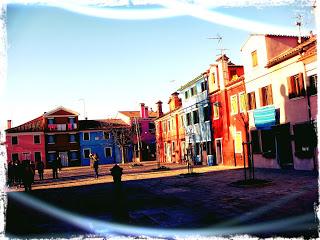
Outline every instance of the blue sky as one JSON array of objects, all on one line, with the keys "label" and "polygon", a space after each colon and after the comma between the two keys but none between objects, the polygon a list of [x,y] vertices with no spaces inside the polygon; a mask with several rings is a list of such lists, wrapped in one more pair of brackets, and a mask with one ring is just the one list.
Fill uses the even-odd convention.
[{"label": "blue sky", "polygon": [[[256,30],[237,22],[230,23],[233,27],[225,26],[217,18],[212,21],[201,18],[202,11],[194,12],[199,16],[180,16],[147,20],[122,20],[91,16],[48,5],[31,4],[27,5],[17,4],[8,4],[6,21],[7,39],[7,79],[0,97],[2,112],[0,119],[0,129],[6,128],[6,119],[12,119],[13,126],[19,125],[61,105],[80,113],[80,119],[83,118],[83,101],[78,100],[84,98],[86,110],[89,119],[97,119],[116,116],[117,111],[128,110],[139,110],[139,103],[142,102],[156,110],[156,101],[162,100],[165,106],[171,93],[207,69],[214,61],[219,53],[217,49],[222,47],[228,49],[226,53],[234,63],[240,64],[240,48],[251,32]],[[295,26],[295,17],[299,13],[304,15],[304,29],[308,31],[314,28],[310,7],[293,2],[292,4],[281,6],[248,6],[205,8],[206,12],[216,12],[264,24],[286,28],[298,32]],[[109,9],[135,11],[149,10],[151,6],[126,6]],[[209,40],[208,37],[216,37],[218,34],[223,37],[221,46],[216,40]]]}]

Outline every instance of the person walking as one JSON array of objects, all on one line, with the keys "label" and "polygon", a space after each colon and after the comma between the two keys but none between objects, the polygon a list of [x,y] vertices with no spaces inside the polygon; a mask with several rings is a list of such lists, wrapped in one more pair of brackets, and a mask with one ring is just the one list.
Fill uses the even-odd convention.
[{"label": "person walking", "polygon": [[58,160],[59,156],[58,155],[57,159],[54,159],[51,164],[53,176],[53,179],[57,179],[58,177]]},{"label": "person walking", "polygon": [[34,183],[34,172],[29,160],[25,160],[24,162],[23,160],[22,171],[22,181],[26,192],[30,191],[33,189],[31,188],[33,181]]},{"label": "person walking", "polygon": [[99,159],[97,154],[94,154],[93,157],[93,166],[95,173],[95,178],[98,178],[99,174],[98,176],[99,161]]},{"label": "person walking", "polygon": [[44,178],[43,179],[44,167],[44,163],[40,160],[38,160],[36,166],[36,167],[38,171],[39,176],[39,180],[43,180]]}]

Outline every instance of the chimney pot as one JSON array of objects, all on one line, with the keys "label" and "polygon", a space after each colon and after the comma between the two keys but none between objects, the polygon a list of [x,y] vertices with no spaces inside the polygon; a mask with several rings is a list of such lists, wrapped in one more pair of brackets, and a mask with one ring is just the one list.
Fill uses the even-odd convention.
[{"label": "chimney pot", "polygon": [[13,122],[11,120],[7,120],[7,127],[9,130],[12,126],[11,122]]},{"label": "chimney pot", "polygon": [[145,118],[145,104],[144,103],[140,103],[140,116],[141,118]]}]

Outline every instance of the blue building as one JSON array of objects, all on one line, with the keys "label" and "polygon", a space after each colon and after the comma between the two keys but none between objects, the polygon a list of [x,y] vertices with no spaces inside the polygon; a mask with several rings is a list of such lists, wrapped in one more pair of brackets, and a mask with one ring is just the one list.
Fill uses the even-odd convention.
[{"label": "blue building", "polygon": [[117,163],[130,162],[132,161],[133,153],[131,144],[126,145],[123,147],[124,155],[123,153],[124,158],[122,162],[122,156],[121,147],[118,143],[113,135],[115,129],[128,128],[128,125],[119,119],[105,119],[101,120],[80,120],[79,123],[80,152],[81,158],[81,165],[86,166],[90,165],[90,159],[89,155],[94,153],[98,155],[99,159],[99,164],[113,164]]},{"label": "blue building", "polygon": [[198,164],[210,164],[212,161],[212,145],[211,120],[210,122],[211,110],[210,105],[208,97],[208,85],[207,81],[206,72],[198,76],[191,81],[184,85],[178,89],[179,94],[182,101],[181,116],[182,121],[184,125],[185,131],[185,144],[186,148],[192,150],[192,154],[195,158]]}]

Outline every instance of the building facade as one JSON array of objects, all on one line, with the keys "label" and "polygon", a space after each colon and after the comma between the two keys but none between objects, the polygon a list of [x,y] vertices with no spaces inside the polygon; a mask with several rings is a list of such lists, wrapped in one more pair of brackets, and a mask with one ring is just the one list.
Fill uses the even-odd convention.
[{"label": "building facade", "polygon": [[251,134],[252,147],[254,155],[255,166],[259,167],[274,168],[293,168],[299,170],[308,170],[315,169],[317,160],[316,149],[316,137],[315,126],[317,101],[316,92],[317,79],[316,70],[316,37],[302,38],[291,36],[266,35],[252,34],[241,49],[245,70],[245,77],[246,90],[250,99],[251,104],[249,108],[249,123]]}]

